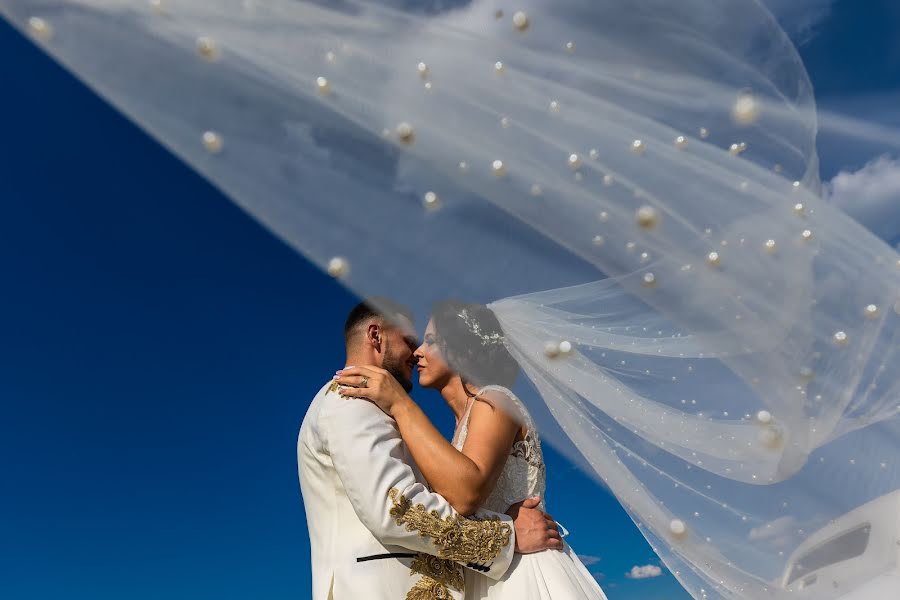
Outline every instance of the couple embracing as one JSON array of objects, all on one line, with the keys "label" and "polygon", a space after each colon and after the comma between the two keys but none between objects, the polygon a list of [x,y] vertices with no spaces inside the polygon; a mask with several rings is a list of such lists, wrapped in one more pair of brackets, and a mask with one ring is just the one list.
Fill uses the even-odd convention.
[{"label": "couple embracing", "polygon": [[[360,304],[352,310],[345,323],[346,365],[316,395],[302,424],[298,442],[298,467],[310,537],[314,600],[482,600],[605,600],[605,594],[561,536],[558,525],[544,510],[545,468],[539,437],[529,413],[511,390],[519,368],[504,346],[501,325],[487,306],[448,301],[436,304],[419,346],[408,309],[381,297]],[[418,368],[420,386],[438,390],[456,417],[456,427],[452,442],[445,439],[409,395],[413,369]]]}]

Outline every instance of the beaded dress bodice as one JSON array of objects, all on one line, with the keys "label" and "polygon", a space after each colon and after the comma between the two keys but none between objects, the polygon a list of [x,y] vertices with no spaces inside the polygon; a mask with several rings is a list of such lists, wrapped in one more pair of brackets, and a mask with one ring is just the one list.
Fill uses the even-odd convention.
[{"label": "beaded dress bodice", "polygon": [[[502,514],[512,505],[534,496],[540,496],[542,510],[546,485],[545,476],[545,467],[539,437],[531,417],[519,399],[509,390],[500,386],[488,386],[481,389],[481,394],[492,391],[504,394],[510,401],[509,408],[517,411],[527,429],[524,439],[514,442],[510,454],[493,490],[481,508]],[[469,406],[460,421],[453,443],[457,450],[462,451],[468,434],[468,427],[472,406]]]}]

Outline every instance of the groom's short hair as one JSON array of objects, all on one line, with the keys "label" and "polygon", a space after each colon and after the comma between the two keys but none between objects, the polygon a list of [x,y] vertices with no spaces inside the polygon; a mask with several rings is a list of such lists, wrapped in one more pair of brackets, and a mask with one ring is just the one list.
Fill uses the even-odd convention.
[{"label": "groom's short hair", "polygon": [[382,297],[371,297],[356,305],[350,312],[345,322],[344,331],[345,342],[349,344],[361,325],[374,318],[387,320],[390,324],[396,324],[402,317],[413,323],[413,313],[408,307],[392,300]]}]

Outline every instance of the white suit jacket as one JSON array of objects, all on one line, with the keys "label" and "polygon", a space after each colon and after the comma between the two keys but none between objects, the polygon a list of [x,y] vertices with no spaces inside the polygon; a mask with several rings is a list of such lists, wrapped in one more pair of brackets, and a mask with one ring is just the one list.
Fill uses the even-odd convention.
[{"label": "white suit jacket", "polygon": [[333,381],[322,388],[312,402],[301,427],[298,442],[298,470],[310,536],[313,589],[312,600],[385,600],[463,598],[463,565],[498,580],[509,567],[515,547],[514,530],[509,516],[483,512],[468,520],[458,515],[444,498],[428,490],[403,443],[395,422],[370,402],[341,398]]}]

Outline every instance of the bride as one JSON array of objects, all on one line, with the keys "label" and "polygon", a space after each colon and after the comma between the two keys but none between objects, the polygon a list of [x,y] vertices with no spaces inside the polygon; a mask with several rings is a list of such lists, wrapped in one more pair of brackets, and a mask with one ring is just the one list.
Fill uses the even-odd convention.
[{"label": "bride", "polygon": [[[530,497],[545,497],[546,472],[539,436],[528,410],[509,388],[514,384],[519,367],[505,347],[502,327],[493,312],[483,305],[447,301],[436,303],[421,346],[416,351],[420,386],[438,390],[456,417],[456,430],[449,444],[418,406],[387,371],[370,366],[350,367],[337,372],[343,395],[370,400],[395,419],[414,460],[434,491],[445,497],[458,512],[468,517],[480,508],[502,512]],[[467,598],[503,600],[576,599],[605,600],[605,594],[571,548],[565,543],[563,550],[516,556],[504,578],[496,582],[467,569],[465,586]]]}]

